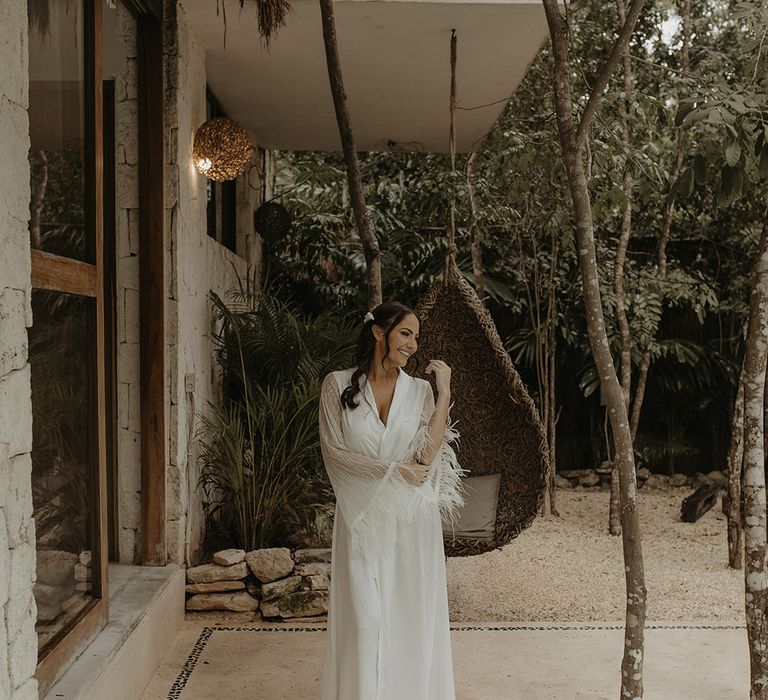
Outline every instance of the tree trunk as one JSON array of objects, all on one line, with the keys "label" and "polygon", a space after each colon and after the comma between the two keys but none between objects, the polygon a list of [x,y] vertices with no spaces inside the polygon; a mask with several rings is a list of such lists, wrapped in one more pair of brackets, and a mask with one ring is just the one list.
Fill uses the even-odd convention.
[{"label": "tree trunk", "polygon": [[[625,167],[623,179],[623,193],[625,197],[625,203],[615,262],[614,287],[616,299],[616,308],[621,350],[620,362],[621,384],[628,412],[629,411],[631,396],[631,355],[632,343],[625,303],[623,282],[626,257],[632,228],[632,210],[631,206],[633,186],[633,179],[629,165],[630,161],[631,137],[629,123],[627,102],[634,88],[632,65],[627,45],[622,54],[625,99],[619,101],[619,119],[622,129],[622,144],[625,154]],[[620,533],[618,469],[614,466],[611,473],[611,494],[609,512],[609,533],[616,536]],[[619,27],[626,22],[626,9],[624,0],[616,0]]]},{"label": "tree trunk", "polygon": [[556,430],[559,414],[557,410],[556,393],[556,357],[557,347],[555,329],[557,320],[556,275],[558,256],[558,238],[553,234],[552,239],[552,246],[551,265],[549,278],[546,351],[548,364],[547,381],[547,403],[548,407],[547,420],[547,428],[549,451],[549,477],[548,482],[550,514],[559,518],[559,512],[556,505],[556,488],[555,479],[557,459],[556,446]]},{"label": "tree trunk", "polygon": [[[636,437],[651,358],[649,349],[645,349],[640,363],[637,387],[631,414],[630,426],[633,442]],[[667,278],[667,261],[666,250],[670,235],[672,218],[674,213],[674,199],[670,198],[665,210],[664,220],[658,250],[658,276],[662,282]],[[690,37],[690,0],[684,0],[682,15],[683,42],[681,57],[681,71],[684,76],[688,73],[689,67]],[[676,154],[672,170],[670,174],[670,182],[676,181],[682,170],[685,152],[685,135],[682,127],[677,127]]]},{"label": "tree trunk", "polygon": [[578,257],[590,344],[595,364],[599,373],[614,436],[615,456],[620,476],[622,538],[626,587],[626,616],[621,677],[621,698],[641,698],[643,693],[642,675],[644,654],[644,630],[646,611],[646,595],[633,450],[626,404],[610,352],[599,285],[590,195],[583,157],[585,138],[604,89],[628,43],[643,4],[643,0],[633,0],[627,14],[627,19],[606,62],[598,74],[578,127],[574,127],[568,51],[568,34],[567,23],[556,0],[543,0],[552,42],[554,62],[554,91],[559,135],[564,163],[575,214]]},{"label": "tree trunk", "polygon": [[744,366],[742,366],[731,426],[731,436],[727,460],[728,478],[727,501],[727,508],[726,513],[728,525],[728,551],[729,567],[736,569],[742,569],[742,535],[741,490],[744,449]]},{"label": "tree trunk", "polygon": [[348,183],[357,229],[363,246],[367,267],[368,303],[370,310],[382,302],[381,275],[381,264],[378,243],[368,218],[353,132],[347,107],[337,43],[333,5],[333,0],[320,0],[326,59],[329,78],[341,143],[347,168]]},{"label": "tree trunk", "polygon": [[750,697],[755,700],[768,698],[768,573],[766,567],[768,548],[766,537],[766,495],[764,453],[764,397],[768,351],[768,338],[763,331],[768,325],[768,222],[766,220],[762,232],[750,298],[750,308],[744,365],[744,464],[743,483],[745,522],[745,586],[746,622],[750,654]]},{"label": "tree trunk", "polygon": [[30,208],[30,230],[31,246],[38,249],[42,247],[41,217],[43,202],[47,188],[48,176],[48,164],[47,155],[44,150],[40,150],[35,153],[41,159],[41,176],[35,187]]}]

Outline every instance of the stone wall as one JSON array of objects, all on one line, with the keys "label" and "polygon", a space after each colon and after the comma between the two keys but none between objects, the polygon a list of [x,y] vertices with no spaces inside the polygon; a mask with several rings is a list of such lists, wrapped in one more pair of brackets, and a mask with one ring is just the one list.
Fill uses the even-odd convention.
[{"label": "stone wall", "polygon": [[207,411],[208,403],[219,399],[219,385],[211,336],[212,315],[209,294],[211,290],[222,296],[235,284],[237,275],[245,275],[249,263],[258,266],[260,251],[253,228],[253,209],[260,197],[261,157],[255,155],[253,165],[238,181],[238,256],[206,234],[206,179],[195,170],[192,161],[192,146],[195,129],[205,121],[205,94],[206,80],[204,52],[190,28],[182,5],[168,2],[166,6],[165,28],[167,168],[166,173],[167,296],[166,303],[167,386],[169,392],[167,499],[167,541],[169,562],[192,564],[200,562],[203,530],[202,492],[197,485],[199,474],[199,444],[195,436],[199,423],[199,416]]},{"label": "stone wall", "polygon": [[31,473],[32,422],[30,370],[27,360],[27,328],[32,324],[31,301],[31,269],[28,225],[30,196],[28,163],[29,139],[28,112],[28,51],[26,3],[0,0],[0,13],[0,122],[3,126],[3,157],[0,161],[0,332],[0,697],[15,700],[32,700],[38,698],[37,683],[33,676],[37,664],[36,609],[32,591],[35,578],[36,545],[32,506]]},{"label": "stone wall", "polygon": [[138,560],[138,535],[141,522],[141,437],[139,349],[139,222],[137,76],[137,41],[135,20],[122,3],[118,3],[118,36],[125,59],[124,69],[115,76],[115,154],[116,320],[117,336],[116,361],[118,418],[116,427],[117,453],[118,550],[120,562],[131,564]]}]

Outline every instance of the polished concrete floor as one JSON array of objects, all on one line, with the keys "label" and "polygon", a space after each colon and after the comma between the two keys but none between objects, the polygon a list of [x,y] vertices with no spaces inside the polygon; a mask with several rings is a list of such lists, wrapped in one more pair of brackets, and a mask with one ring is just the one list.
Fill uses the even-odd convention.
[{"label": "polished concrete floor", "polygon": [[[601,623],[485,623],[453,625],[452,639],[457,700],[540,700],[578,698],[603,698],[614,700],[619,697],[619,670],[624,629],[620,622]],[[307,700],[318,698],[325,633],[323,624],[250,624],[227,621],[219,624],[187,619],[142,696],[142,700],[164,700],[174,698],[186,700]],[[748,658],[746,632],[742,623],[648,623],[646,630],[646,654],[644,678],[645,700],[739,700],[748,697]]]}]

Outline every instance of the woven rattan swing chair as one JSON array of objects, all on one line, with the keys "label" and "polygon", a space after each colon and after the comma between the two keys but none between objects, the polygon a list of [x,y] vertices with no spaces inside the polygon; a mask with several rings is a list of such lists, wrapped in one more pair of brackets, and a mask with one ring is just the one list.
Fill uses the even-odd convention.
[{"label": "woven rattan swing chair", "polygon": [[[477,488],[468,487],[465,511],[476,506],[473,499],[479,491],[479,482],[493,483],[492,489],[498,488],[497,499],[486,497],[485,509],[495,500],[495,518],[485,516],[485,528],[476,532],[463,529],[458,537],[455,530],[444,528],[445,553],[449,556],[463,556],[480,554],[506,545],[531,523],[539,510],[545,493],[548,462],[548,451],[544,429],[536,408],[500,339],[492,318],[472,287],[465,281],[456,264],[454,205],[452,200],[449,227],[449,252],[442,277],[433,283],[415,309],[420,321],[419,351],[408,364],[411,374],[431,381],[434,389],[434,379],[423,371],[431,358],[441,358],[452,368],[452,403],[451,416],[461,436],[457,452],[459,463],[471,473],[464,485],[477,484]],[[450,142],[452,167],[455,171],[455,74],[456,40],[453,34],[451,41],[451,113]]]}]

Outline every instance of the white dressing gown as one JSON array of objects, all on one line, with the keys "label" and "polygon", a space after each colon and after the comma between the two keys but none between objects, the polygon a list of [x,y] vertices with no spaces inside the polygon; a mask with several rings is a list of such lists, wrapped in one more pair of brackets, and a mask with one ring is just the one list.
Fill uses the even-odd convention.
[{"label": "white dressing gown", "polygon": [[340,395],[350,383],[353,369],[330,373],[323,382],[320,404],[320,436],[323,459],[337,498],[333,531],[332,574],[321,700],[455,700],[441,517],[450,522],[463,501],[460,477],[462,473],[451,445],[459,436],[449,425],[432,467],[430,478],[421,487],[408,484],[396,466],[418,455],[428,441],[428,423],[436,405],[430,384],[399,370],[386,426],[379,417],[373,393],[364,374],[360,379],[361,392],[356,395],[357,407],[342,409]]}]

